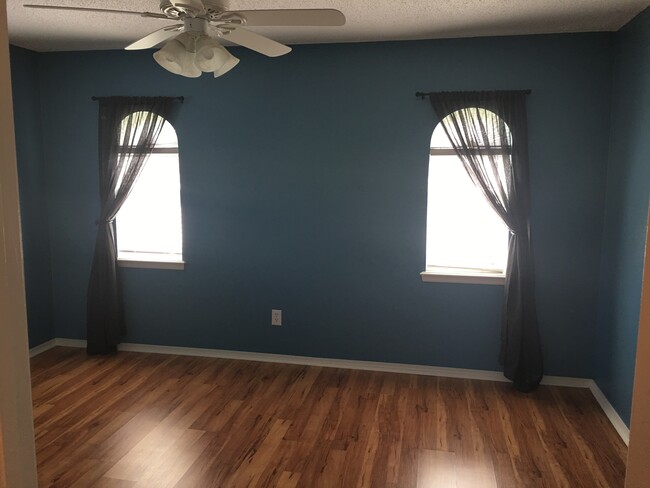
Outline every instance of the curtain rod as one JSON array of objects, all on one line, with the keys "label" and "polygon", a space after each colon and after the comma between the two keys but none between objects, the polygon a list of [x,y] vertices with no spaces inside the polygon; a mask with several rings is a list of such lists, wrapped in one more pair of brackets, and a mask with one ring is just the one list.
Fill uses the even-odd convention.
[{"label": "curtain rod", "polygon": [[[419,97],[423,99],[432,94],[437,92],[416,92],[414,96]],[[518,92],[516,91],[522,92],[528,95],[532,93],[531,89],[527,89],[525,90],[512,90],[516,92]]]},{"label": "curtain rod", "polygon": [[[183,103],[184,101],[184,96],[177,96],[175,97],[169,97],[172,98],[174,100],[180,101],[180,103]],[[101,99],[104,98],[111,98],[109,97],[102,97],[92,96],[91,99],[92,101],[96,101]]]}]

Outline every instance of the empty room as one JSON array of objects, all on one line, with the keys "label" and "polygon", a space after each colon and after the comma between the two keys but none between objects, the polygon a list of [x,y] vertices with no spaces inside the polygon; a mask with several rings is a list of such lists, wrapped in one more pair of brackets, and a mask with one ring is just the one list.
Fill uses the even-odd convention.
[{"label": "empty room", "polygon": [[0,244],[0,488],[380,487],[385,488],[648,488],[650,476],[650,260],[646,261],[650,183],[650,5],[648,0],[479,0],[346,2],[342,0],[9,0],[0,2]]}]

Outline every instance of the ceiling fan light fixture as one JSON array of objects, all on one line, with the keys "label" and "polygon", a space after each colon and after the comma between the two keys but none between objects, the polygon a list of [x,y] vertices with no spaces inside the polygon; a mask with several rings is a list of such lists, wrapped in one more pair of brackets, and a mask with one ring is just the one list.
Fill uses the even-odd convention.
[{"label": "ceiling fan light fixture", "polygon": [[225,74],[238,64],[239,60],[228,52],[219,42],[211,38],[210,34],[269,57],[283,56],[292,51],[290,47],[247,29],[248,26],[320,26],[340,26],[345,24],[345,16],[340,10],[324,8],[230,10],[221,6],[214,0],[160,0],[160,13],[128,10],[59,5],[24,4],[23,7],[71,12],[123,14],[171,21],[175,24],[162,27],[125,47],[128,51],[154,48],[164,42],[169,41],[153,55],[155,61],[162,67],[172,73],[193,78],[200,77],[202,72],[212,72],[215,78]]}]

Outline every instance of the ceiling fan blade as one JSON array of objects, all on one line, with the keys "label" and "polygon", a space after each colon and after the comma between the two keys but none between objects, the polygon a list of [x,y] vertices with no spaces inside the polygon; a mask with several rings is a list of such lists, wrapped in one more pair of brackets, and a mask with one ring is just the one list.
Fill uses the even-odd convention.
[{"label": "ceiling fan blade", "polygon": [[227,29],[221,29],[220,32],[224,39],[252,50],[270,57],[274,57],[281,56],[290,52],[292,48],[268,38],[252,32],[243,28],[229,25]]},{"label": "ceiling fan blade", "polygon": [[27,4],[23,6],[27,8],[42,9],[55,10],[78,11],[105,13],[127,14],[136,15],[143,17],[147,17],[165,19],[169,19],[166,15],[148,12],[139,12],[122,10],[89,8],[85,7],[75,7],[61,6],[43,5]]},{"label": "ceiling fan blade", "polygon": [[183,24],[176,24],[155,31],[129,45],[124,49],[129,50],[138,50],[151,48],[174,36],[183,29]]},{"label": "ceiling fan blade", "polygon": [[338,10],[332,9],[281,9],[277,10],[251,10],[233,11],[232,13],[245,18],[245,25],[254,26],[341,26],[345,24],[346,19],[343,13]]}]

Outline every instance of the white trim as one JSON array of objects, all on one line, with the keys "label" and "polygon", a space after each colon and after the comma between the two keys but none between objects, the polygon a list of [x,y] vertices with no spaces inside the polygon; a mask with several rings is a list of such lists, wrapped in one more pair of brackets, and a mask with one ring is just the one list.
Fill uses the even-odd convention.
[{"label": "white trim", "polygon": [[[509,381],[502,372],[496,371],[397,363],[340,359],[241,351],[187,347],[129,343],[123,343],[118,346],[118,350],[122,351],[219,358],[300,365],[385,372],[468,379],[505,382]],[[552,376],[545,376],[542,381],[543,385],[589,388],[592,380],[585,378],[579,378]],[[49,347],[43,348],[40,352],[56,346],[86,348],[86,340],[57,338],[47,342]]]},{"label": "white trim", "polygon": [[551,386],[564,386],[570,388],[588,388],[591,380],[590,378],[575,378],[571,376],[549,376],[545,375],[542,379],[540,385]]},{"label": "white trim", "polygon": [[42,353],[58,345],[56,342],[56,339],[51,339],[34,347],[29,349],[29,356],[30,358]]},{"label": "white trim", "polygon": [[118,267],[127,268],[138,268],[155,269],[178,270],[184,270],[185,265],[185,261],[157,261],[122,259],[124,258],[118,260]]},{"label": "white trim", "polygon": [[629,446],[629,438],[630,432],[627,426],[618,414],[594,380],[589,380],[589,388],[597,401],[613,426],[625,444]]},{"label": "white trim", "polygon": [[424,271],[420,273],[423,282],[461,283],[468,284],[505,285],[505,275],[497,274],[458,274]]},{"label": "white trim", "polygon": [[570,387],[575,388],[589,388],[592,380],[588,378],[573,377],[555,376],[550,376],[546,375],[542,378],[541,385],[550,386]]},{"label": "white trim", "polygon": [[54,338],[55,346],[69,347],[82,348],[86,348],[87,342],[86,340],[75,339],[61,338]]},{"label": "white trim", "polygon": [[[491,381],[505,382],[509,381],[498,371],[468,369],[397,363],[339,359],[240,351],[200,348],[128,343],[122,343],[117,348],[121,351],[218,358],[312,366],[384,372]],[[584,388],[589,389],[626,445],[629,441],[629,430],[597,385],[593,379],[556,376],[543,376],[542,385]],[[86,348],[86,340],[56,338],[31,349],[29,353],[32,357],[56,346]]]},{"label": "white trim", "polygon": [[127,351],[210,357],[254,361],[300,365],[359,370],[411,374],[494,381],[508,381],[501,372],[495,371],[479,370],[393,363],[327,358],[238,351],[164,346],[125,343],[117,347],[121,350]]}]

